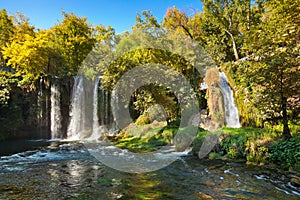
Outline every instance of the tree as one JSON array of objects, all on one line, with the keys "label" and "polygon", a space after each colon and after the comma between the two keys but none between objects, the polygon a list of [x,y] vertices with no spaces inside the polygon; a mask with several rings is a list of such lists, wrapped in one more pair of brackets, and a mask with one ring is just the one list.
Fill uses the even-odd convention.
[{"label": "tree", "polygon": [[256,89],[260,91],[261,95],[257,98],[258,102],[263,109],[265,114],[272,113],[274,118],[280,116],[282,120],[283,128],[283,135],[286,139],[291,137],[290,130],[288,124],[289,119],[288,112],[289,110],[298,109],[291,106],[291,102],[300,102],[300,80],[300,15],[299,0],[294,1],[290,0],[282,1],[270,0],[265,3],[266,12],[263,15],[262,23],[255,28],[249,38],[249,47],[253,50],[252,59],[252,65],[251,74],[253,77],[252,81],[256,84]]},{"label": "tree", "polygon": [[161,27],[162,26],[158,23],[156,18],[152,14],[149,10],[144,10],[143,12],[142,10],[142,15],[138,14],[136,16],[136,25],[132,27],[133,31],[135,28],[145,30],[149,29],[153,29]]},{"label": "tree", "polygon": [[251,15],[250,17],[251,9],[251,0],[202,0],[204,7],[203,9],[205,18],[209,20],[213,25],[220,33],[217,35],[220,42],[225,33],[228,38],[224,41],[231,41],[231,47],[233,56],[234,56],[232,60],[239,60],[242,55],[241,49],[243,40],[242,38],[246,31],[250,29],[251,21]]},{"label": "tree", "polygon": [[167,12],[164,17],[164,24],[163,22],[164,27],[166,27],[172,30],[174,30],[182,32],[183,34],[187,34],[191,39],[194,39],[194,35],[193,34],[195,31],[192,32],[191,28],[189,24],[190,20],[188,16],[183,12],[179,11],[175,6],[173,8],[169,8],[167,11]]},{"label": "tree", "polygon": [[10,69],[7,65],[7,60],[4,58],[3,53],[4,48],[11,43],[11,38],[13,35],[15,28],[13,24],[13,19],[12,17],[7,15],[6,9],[2,9],[0,12],[0,105],[3,104],[7,104],[10,96],[11,86],[12,83],[15,82],[15,79],[11,77]]},{"label": "tree", "polygon": [[63,58],[66,66],[64,66],[65,68],[66,75],[72,75],[76,74],[82,62],[91,51],[95,43],[95,38],[93,38],[93,30],[91,26],[87,22],[87,18],[78,17],[73,13],[67,14],[69,13],[62,12],[64,18],[61,23],[53,27],[52,30],[54,35],[53,37],[54,41],[53,42],[57,44],[57,47]]},{"label": "tree", "polygon": [[198,42],[200,45],[204,45],[204,34],[201,26],[202,20],[202,13],[200,12],[190,16],[186,13],[183,11],[178,10],[175,6],[173,8],[169,8],[166,13],[164,17],[163,23],[163,27],[165,27],[170,30],[174,31],[179,32],[186,35],[193,40]]},{"label": "tree", "polygon": [[[136,84],[135,80],[140,81],[145,81],[153,79],[154,82],[156,77],[160,77],[160,81],[167,83],[175,83],[178,76],[175,74],[179,73],[186,77],[197,92],[199,86],[200,76],[189,62],[182,57],[173,52],[165,50],[158,45],[162,44],[167,45],[175,45],[175,41],[170,38],[167,42],[166,38],[160,37],[163,33],[165,29],[153,28],[150,26],[143,26],[144,29],[133,28],[133,32],[130,34],[124,34],[122,39],[115,49],[121,52],[121,56],[116,59],[105,69],[102,81],[105,88],[111,89],[118,83],[120,78],[127,72],[138,66],[144,66],[148,64],[155,64],[153,65],[149,65],[153,70],[150,71],[151,77],[145,77],[144,73],[138,75],[138,78],[130,78],[131,83],[126,83],[126,89],[132,87]],[[132,95],[131,109],[135,109],[134,117],[141,114],[154,104],[159,104],[164,106],[169,119],[174,119],[179,116],[178,107],[178,103],[173,93],[157,81],[157,83],[149,82],[149,84],[137,89]],[[164,73],[157,74],[158,70],[156,64],[160,64],[169,67],[169,69],[164,69]],[[193,97],[186,95],[181,97],[183,101]],[[150,44],[153,48],[149,48],[146,44]],[[187,44],[186,42],[183,46],[184,48]],[[159,43],[157,46],[152,44]],[[166,76],[161,77],[162,74]],[[138,42],[142,39],[141,43]]]},{"label": "tree", "polygon": [[2,9],[0,12],[0,66],[6,66],[6,62],[2,54],[3,49],[6,45],[10,43],[11,40],[10,40],[13,35],[14,31],[14,27],[15,28],[13,24],[12,17],[9,17],[5,9]]},{"label": "tree", "polygon": [[12,67],[15,71],[15,76],[19,76],[23,79],[19,82],[19,85],[29,85],[33,83],[43,72],[46,66],[47,60],[45,56],[45,49],[44,49],[47,39],[44,32],[35,33],[34,27],[29,24],[29,19],[24,16],[20,13],[18,13],[15,19],[15,29],[14,34],[11,38],[11,42],[6,44],[2,52],[3,56],[7,61],[7,65]]}]

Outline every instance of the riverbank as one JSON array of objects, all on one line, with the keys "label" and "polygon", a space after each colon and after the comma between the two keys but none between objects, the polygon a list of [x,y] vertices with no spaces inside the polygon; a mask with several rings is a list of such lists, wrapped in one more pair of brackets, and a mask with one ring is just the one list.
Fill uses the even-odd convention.
[{"label": "riverbank", "polygon": [[[287,176],[292,181],[294,186],[300,186],[300,138],[296,131],[293,135],[293,138],[286,140],[282,140],[280,133],[270,129],[250,128],[223,128],[219,133],[219,141],[210,153],[205,157],[210,160],[214,160],[218,159],[233,162],[240,161],[246,164],[258,166],[265,166],[270,168],[273,170],[278,169],[285,171]],[[158,124],[146,124],[138,126],[132,124],[125,129],[116,137],[111,138],[114,144],[119,147],[135,152],[142,153],[154,151],[163,146],[174,142],[172,140],[176,134],[178,127],[174,126],[169,126],[157,123]],[[197,157],[204,140],[204,139],[209,132],[203,129],[199,128],[198,132],[194,140],[193,140],[191,153]]]},{"label": "riverbank", "polygon": [[[223,158],[234,159],[243,159],[250,163],[255,163],[259,165],[262,165],[270,163],[276,164],[285,170],[290,169],[300,172],[300,136],[295,133],[293,138],[286,140],[281,139],[280,133],[268,129],[252,128],[223,128],[219,133],[219,142],[208,156],[211,159],[223,157]],[[176,134],[178,127],[161,123],[152,124],[146,124],[138,126],[134,124],[129,125],[126,129],[122,130],[118,136],[111,138],[114,144],[119,147],[128,149],[135,152],[142,152],[153,151],[161,146],[168,144],[173,143],[173,138]],[[198,132],[192,144],[192,153],[197,156],[204,139],[209,132],[203,129],[199,128]]]}]

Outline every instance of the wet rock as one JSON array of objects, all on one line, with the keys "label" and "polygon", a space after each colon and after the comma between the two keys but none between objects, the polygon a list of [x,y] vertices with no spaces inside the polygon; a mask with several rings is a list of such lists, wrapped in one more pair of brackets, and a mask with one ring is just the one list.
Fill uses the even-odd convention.
[{"label": "wet rock", "polygon": [[286,173],[287,178],[289,179],[291,184],[296,187],[300,187],[300,173],[296,171],[290,170]]},{"label": "wet rock", "polygon": [[290,181],[293,186],[300,187],[300,177],[294,175],[292,176]]},{"label": "wet rock", "polygon": [[206,200],[212,200],[215,199],[211,196],[201,192],[199,192],[198,195],[201,199]]},{"label": "wet rock", "polygon": [[38,152],[36,151],[27,151],[25,152],[24,152],[17,154],[21,157],[27,157],[32,155]]}]

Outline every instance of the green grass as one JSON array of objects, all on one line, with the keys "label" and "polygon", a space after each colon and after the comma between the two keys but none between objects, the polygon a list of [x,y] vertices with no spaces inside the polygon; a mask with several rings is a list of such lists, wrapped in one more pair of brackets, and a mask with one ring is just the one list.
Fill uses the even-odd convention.
[{"label": "green grass", "polygon": [[167,142],[162,139],[164,138],[160,138],[152,137],[148,139],[146,138],[130,137],[128,138],[123,138],[118,140],[114,143],[117,147],[130,150],[130,151],[135,152],[144,153],[154,151],[158,148],[167,144]]},{"label": "green grass", "polygon": [[[242,128],[230,128],[226,127],[223,128],[219,137],[219,143],[208,156],[209,159],[217,159],[225,157],[231,159],[242,159],[250,163],[265,164],[274,163],[285,169],[294,169],[298,171],[300,164],[300,138],[295,131],[299,127],[293,127],[293,140],[289,141],[282,141],[281,136],[280,127],[268,127],[263,129],[259,128],[244,127]],[[146,124],[148,125],[136,126],[130,126],[123,130],[122,137],[117,138],[114,142],[115,145],[121,148],[127,149],[133,152],[140,152],[142,153],[154,151],[161,147],[174,142],[172,141],[177,132],[179,127],[171,126],[167,126],[160,124]],[[199,128],[197,134],[193,139],[192,148],[192,154],[197,155],[206,136],[209,132],[203,129]],[[193,130],[192,127],[186,127],[182,129],[181,134],[184,134],[183,138],[190,137],[189,133]]]},{"label": "green grass", "polygon": [[165,124],[159,123],[154,124],[150,124],[144,125],[139,126],[131,125],[124,129],[121,137],[117,138],[114,142],[115,145],[120,148],[127,149],[133,152],[140,152],[142,153],[154,151],[158,148],[162,146],[164,146],[170,143],[176,130],[177,129],[171,128],[169,130]]},{"label": "green grass", "polygon": [[[222,129],[222,133],[220,136],[220,142],[218,147],[214,151],[209,154],[209,159],[217,159],[221,156],[226,157],[232,159],[243,159],[248,162],[253,163],[264,164],[273,163],[284,169],[292,169],[300,172],[300,140],[299,133],[294,131],[298,129],[295,127],[291,128],[293,134],[293,138],[287,141],[282,139],[282,136],[280,131],[280,127],[272,127],[272,129],[269,127],[263,129],[257,128],[226,128],[226,127]],[[196,156],[202,144],[202,142],[208,132],[206,131],[201,131],[197,136],[193,143],[193,153],[194,151]]]}]

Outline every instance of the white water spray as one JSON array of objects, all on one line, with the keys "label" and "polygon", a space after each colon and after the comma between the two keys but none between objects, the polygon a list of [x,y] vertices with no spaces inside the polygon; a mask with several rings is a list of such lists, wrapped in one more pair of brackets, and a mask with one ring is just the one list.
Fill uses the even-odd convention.
[{"label": "white water spray", "polygon": [[74,82],[72,94],[71,105],[70,118],[71,118],[67,133],[67,137],[70,139],[80,139],[80,132],[82,131],[83,121],[84,104],[83,87],[83,76],[77,76],[75,77],[74,78]]},{"label": "white water spray", "polygon": [[99,85],[100,77],[98,77],[95,82],[93,93],[93,130],[92,134],[89,139],[94,140],[98,139],[100,135],[99,119],[98,114],[98,89]]},{"label": "white water spray", "polygon": [[54,139],[61,138],[61,130],[62,126],[61,123],[61,119],[60,100],[60,92],[57,83],[53,82],[51,85],[51,115],[50,113],[51,117],[51,139]]},{"label": "white water spray", "polygon": [[228,127],[237,128],[241,127],[239,119],[239,115],[238,110],[235,104],[233,93],[232,89],[231,88],[228,83],[225,73],[221,72],[219,73],[220,79],[220,86],[224,101],[225,115],[226,126]]}]

